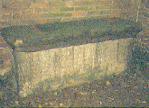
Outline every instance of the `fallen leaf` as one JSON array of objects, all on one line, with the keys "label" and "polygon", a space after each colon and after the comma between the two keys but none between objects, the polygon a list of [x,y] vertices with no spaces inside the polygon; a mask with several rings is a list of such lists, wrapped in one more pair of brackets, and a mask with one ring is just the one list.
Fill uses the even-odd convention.
[{"label": "fallen leaf", "polygon": [[63,105],[63,103],[58,104],[62,107]]},{"label": "fallen leaf", "polygon": [[103,102],[99,101],[99,104],[102,105],[102,103]]},{"label": "fallen leaf", "polygon": [[96,90],[94,90],[93,89],[92,94],[95,94],[96,92]]},{"label": "fallen leaf", "polygon": [[110,81],[106,81],[106,85],[109,86],[111,85],[111,82]]},{"label": "fallen leaf", "polygon": [[146,101],[142,101],[143,105],[144,104],[148,103]]},{"label": "fallen leaf", "polygon": [[114,101],[114,98],[112,97],[109,97],[107,98],[111,100]]}]

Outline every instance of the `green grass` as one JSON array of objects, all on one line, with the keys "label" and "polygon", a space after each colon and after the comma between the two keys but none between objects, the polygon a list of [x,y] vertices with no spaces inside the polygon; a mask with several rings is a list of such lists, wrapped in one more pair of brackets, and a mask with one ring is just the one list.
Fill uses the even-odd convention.
[{"label": "green grass", "polygon": [[103,39],[111,39],[115,38],[116,39],[120,38],[133,37],[141,30],[141,27],[137,24],[133,22],[119,19],[111,20],[110,20],[89,19],[85,20],[76,21],[66,22],[56,22],[51,24],[37,25],[14,26],[13,26],[2,29],[2,35],[7,42],[13,47],[18,47],[15,43],[16,40],[22,40],[23,42],[23,44],[18,46],[21,47],[28,48],[33,47],[37,47],[41,49],[44,49],[44,46],[48,46],[51,48],[55,47],[59,47],[61,43],[69,45],[80,44],[80,43],[89,42],[94,39],[96,39],[98,41]]}]

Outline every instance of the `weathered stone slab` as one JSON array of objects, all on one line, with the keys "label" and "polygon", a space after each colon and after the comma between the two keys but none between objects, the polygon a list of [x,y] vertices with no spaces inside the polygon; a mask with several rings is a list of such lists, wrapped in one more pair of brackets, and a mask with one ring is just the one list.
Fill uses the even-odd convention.
[{"label": "weathered stone slab", "polygon": [[123,39],[106,41],[95,43],[90,43],[82,45],[66,47],[64,48],[58,48],[40,51],[34,52],[16,52],[16,61],[18,69],[19,79],[20,95],[22,96],[26,96],[33,93],[33,91],[42,86],[46,91],[45,87],[46,87],[52,90],[63,88],[69,86],[77,85],[81,83],[87,82],[93,80],[103,78],[103,76],[106,76],[114,74],[119,74],[126,70],[127,68],[127,64],[129,57],[131,54],[131,49],[130,45],[133,40],[134,39],[128,38],[127,39]]}]

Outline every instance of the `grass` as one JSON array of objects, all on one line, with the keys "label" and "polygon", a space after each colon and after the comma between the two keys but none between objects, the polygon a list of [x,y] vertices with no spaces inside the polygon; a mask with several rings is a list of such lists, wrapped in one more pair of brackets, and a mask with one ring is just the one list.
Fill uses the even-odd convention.
[{"label": "grass", "polygon": [[[2,29],[2,35],[9,44],[14,48],[19,46],[20,47],[28,48],[31,47],[37,47],[41,49],[44,49],[44,46],[53,47],[51,48],[60,46],[59,42],[60,43],[63,43],[68,45],[72,45],[85,42],[87,41],[89,42],[94,39],[99,40],[111,38],[116,38],[135,37],[135,36],[141,29],[141,27],[137,24],[133,22],[120,19],[108,20],[91,19],[87,19],[87,20],[74,21],[68,22],[58,22],[50,24],[38,25],[31,25],[17,26],[13,26]],[[24,42],[23,43],[19,45],[15,45],[16,40],[21,40]]]}]

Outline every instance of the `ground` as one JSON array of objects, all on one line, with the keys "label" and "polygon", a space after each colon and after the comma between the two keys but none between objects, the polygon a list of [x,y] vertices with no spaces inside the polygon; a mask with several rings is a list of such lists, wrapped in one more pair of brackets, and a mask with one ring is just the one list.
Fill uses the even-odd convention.
[{"label": "ground", "polygon": [[79,86],[74,87],[66,88],[62,90],[54,91],[49,91],[45,93],[41,92],[43,91],[38,91],[38,94],[33,96],[29,96],[29,97],[23,99],[23,98],[18,99],[17,96],[11,87],[11,82],[3,82],[3,86],[1,85],[0,87],[1,91],[0,96],[1,102],[1,106],[32,106],[36,107],[37,106],[41,107],[42,106],[59,106],[63,107],[64,106],[94,106],[98,107],[99,106],[124,106],[139,106],[141,107],[145,106],[149,106],[148,88],[149,86],[148,78],[145,75],[144,77],[144,73],[140,71],[139,71],[131,73],[129,72],[124,72],[124,73],[118,76],[113,76],[105,78],[102,80],[97,80],[92,82],[88,84],[84,84]]}]

